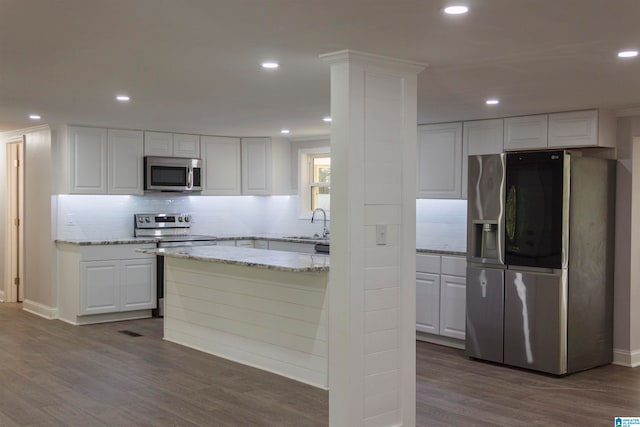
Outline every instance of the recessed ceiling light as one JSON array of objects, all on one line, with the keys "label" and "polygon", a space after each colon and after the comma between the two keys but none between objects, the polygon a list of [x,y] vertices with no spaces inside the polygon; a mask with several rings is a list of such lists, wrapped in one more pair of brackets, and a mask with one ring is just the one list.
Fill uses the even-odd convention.
[{"label": "recessed ceiling light", "polygon": [[116,98],[118,101],[125,102],[130,100],[130,97],[126,95],[117,95]]},{"label": "recessed ceiling light", "polygon": [[322,120],[325,122],[332,122],[332,118],[330,117],[324,117]]},{"label": "recessed ceiling light", "polygon": [[263,68],[268,69],[275,69],[279,67],[279,64],[276,62],[269,61],[271,62],[264,62],[261,64]]},{"label": "recessed ceiling light", "polygon": [[283,134],[289,134],[290,132],[290,130],[288,129],[282,129],[280,132]]},{"label": "recessed ceiling light", "polygon": [[638,51],[636,50],[621,50],[623,51],[619,51],[617,55],[621,58],[632,58],[638,56]]},{"label": "recessed ceiling light", "polygon": [[40,120],[41,118],[41,116],[36,114],[33,114],[29,115],[29,118],[33,120]]},{"label": "recessed ceiling light", "polygon": [[496,105],[500,103],[501,102],[497,99],[488,99],[484,102],[488,105]]},{"label": "recessed ceiling light", "polygon": [[460,5],[452,5],[454,6],[449,6],[444,9],[444,13],[452,15],[464,14],[468,12],[468,7]]}]

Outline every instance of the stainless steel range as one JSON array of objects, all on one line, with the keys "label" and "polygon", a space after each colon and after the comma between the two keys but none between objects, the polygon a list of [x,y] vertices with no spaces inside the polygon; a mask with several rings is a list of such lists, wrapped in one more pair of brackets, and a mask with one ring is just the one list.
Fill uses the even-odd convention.
[{"label": "stainless steel range", "polygon": [[[134,236],[154,238],[157,242],[157,248],[200,246],[216,245],[216,236],[200,235],[191,234],[192,219],[190,214],[182,213],[145,213],[143,214],[134,214]],[[164,261],[163,257],[158,256],[157,263],[157,289],[158,307],[152,314],[157,317],[163,317],[164,313]]]}]

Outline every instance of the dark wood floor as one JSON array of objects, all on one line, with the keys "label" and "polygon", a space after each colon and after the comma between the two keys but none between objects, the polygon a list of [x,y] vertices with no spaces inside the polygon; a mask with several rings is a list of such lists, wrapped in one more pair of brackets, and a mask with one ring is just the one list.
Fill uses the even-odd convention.
[{"label": "dark wood floor", "polygon": [[[328,417],[328,392],[166,342],[161,339],[161,319],[151,319],[76,327],[57,321],[48,321],[25,312],[16,304],[0,304],[0,426],[326,426]],[[417,425],[422,426],[495,425],[612,426],[614,416],[640,416],[640,370],[609,366],[562,378],[546,376],[469,360],[457,350],[419,342],[417,358]],[[129,331],[142,335],[135,337],[118,331]]]}]

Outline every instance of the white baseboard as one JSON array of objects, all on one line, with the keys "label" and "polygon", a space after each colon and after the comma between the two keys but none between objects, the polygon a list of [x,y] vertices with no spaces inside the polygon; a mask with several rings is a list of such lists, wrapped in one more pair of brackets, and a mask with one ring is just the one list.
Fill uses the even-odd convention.
[{"label": "white baseboard", "polygon": [[418,331],[416,333],[416,341],[422,341],[440,345],[446,346],[463,350],[465,349],[465,341],[461,340],[433,334],[425,333]]},{"label": "white baseboard", "polygon": [[23,302],[23,310],[50,320],[58,318],[58,309],[56,308],[47,306],[37,302],[25,299]]},{"label": "white baseboard", "polygon": [[640,366],[640,350],[636,350],[630,351],[619,349],[613,349],[613,364],[629,367],[635,367]]}]

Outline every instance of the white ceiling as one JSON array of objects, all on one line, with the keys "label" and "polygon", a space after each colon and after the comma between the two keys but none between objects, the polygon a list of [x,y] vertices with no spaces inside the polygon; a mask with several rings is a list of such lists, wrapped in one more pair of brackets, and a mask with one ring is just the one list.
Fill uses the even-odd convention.
[{"label": "white ceiling", "polygon": [[[598,107],[620,109],[640,106],[640,59],[620,60],[615,55],[620,48],[640,48],[640,0],[460,0],[472,8],[466,16],[445,16],[440,9],[454,1],[426,0],[0,0],[0,131],[33,126],[29,113],[39,113],[46,124],[66,123],[237,136],[275,136],[283,126],[291,129],[290,138],[329,134],[329,125],[320,120],[329,113],[329,66],[317,57],[333,50],[352,49],[431,64],[419,77],[418,123],[474,119]],[[264,71],[259,64],[268,58],[281,62],[280,70]],[[128,93],[132,99],[127,105],[115,102],[116,93]],[[488,97],[499,97],[502,104],[489,108],[483,102]]]}]

